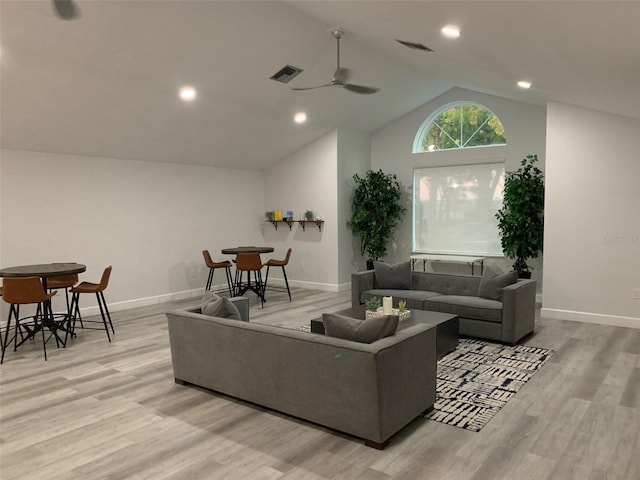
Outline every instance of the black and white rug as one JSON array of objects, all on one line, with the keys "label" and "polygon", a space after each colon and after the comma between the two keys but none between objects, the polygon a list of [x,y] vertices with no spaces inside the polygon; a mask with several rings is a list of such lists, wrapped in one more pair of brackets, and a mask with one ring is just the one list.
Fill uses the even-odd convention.
[{"label": "black and white rug", "polygon": [[450,425],[476,432],[483,428],[516,393],[544,364],[553,354],[553,350],[523,345],[509,346],[481,340],[464,338],[460,340],[458,347],[455,351],[441,358],[438,362],[435,409],[427,414],[426,418]]}]

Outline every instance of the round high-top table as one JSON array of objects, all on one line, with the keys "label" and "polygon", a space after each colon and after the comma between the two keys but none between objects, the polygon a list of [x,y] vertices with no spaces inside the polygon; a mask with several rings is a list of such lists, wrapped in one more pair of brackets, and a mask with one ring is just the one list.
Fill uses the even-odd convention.
[{"label": "round high-top table", "polygon": [[30,276],[40,277],[46,290],[46,279],[49,277],[81,273],[86,271],[86,265],[77,263],[50,263],[48,264],[39,264],[10,267],[0,269],[0,277],[32,277]]},{"label": "round high-top table", "polygon": [[[264,286],[261,282],[261,276],[253,283],[251,283],[251,273],[247,271],[247,283],[242,285],[242,273],[236,270],[236,276],[233,287],[234,295],[243,296],[247,290],[253,290],[261,300],[263,304],[265,300],[264,291]],[[240,246],[242,247],[225,248],[221,250],[222,254],[258,253],[258,254],[275,252],[273,247],[255,246]]]},{"label": "round high-top table", "polygon": [[242,247],[225,248],[221,250],[221,254],[228,254],[249,253],[270,253],[274,252],[274,247],[254,246],[240,246]]},{"label": "round high-top table", "polygon": [[[48,264],[39,264],[10,267],[0,269],[0,277],[40,277],[45,291],[47,291],[47,278],[64,275],[86,272],[86,265],[77,263],[50,263]],[[50,329],[52,333],[56,338],[56,343],[65,346],[65,341],[57,334],[57,328],[54,328],[52,320],[48,322],[43,318],[42,322],[38,324],[32,329],[25,327],[28,335],[21,341],[20,345],[29,338],[33,338],[43,325]],[[51,299],[47,300],[49,312],[51,312]],[[71,311],[64,315],[70,320]],[[60,328],[65,331],[69,328]],[[45,360],[46,358],[46,348],[45,350]]]}]

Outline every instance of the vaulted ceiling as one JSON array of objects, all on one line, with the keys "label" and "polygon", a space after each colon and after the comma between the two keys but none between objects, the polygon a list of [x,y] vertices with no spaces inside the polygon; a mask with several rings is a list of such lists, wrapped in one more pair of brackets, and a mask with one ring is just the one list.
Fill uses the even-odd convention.
[{"label": "vaulted ceiling", "polygon": [[[59,20],[49,0],[22,1],[0,0],[0,137],[3,148],[114,158],[262,169],[339,126],[370,133],[455,86],[538,104],[559,101],[640,119],[640,2],[488,1],[130,1],[75,0],[82,16],[74,20]],[[375,95],[358,95],[336,87],[299,92],[290,88],[327,83],[335,69],[336,44],[329,31],[337,27],[346,32],[341,43],[341,64],[354,72],[350,82],[381,87]],[[288,84],[272,81],[270,77],[287,63],[305,70]],[[177,96],[178,89],[187,83],[199,91],[196,101],[184,104]],[[457,40],[446,40],[439,31],[446,24],[457,24],[463,33]],[[397,39],[421,43],[434,50],[433,54],[399,45]],[[296,111],[306,111],[308,122],[297,126],[291,118]],[[526,92],[514,85],[523,78],[534,83]]]}]

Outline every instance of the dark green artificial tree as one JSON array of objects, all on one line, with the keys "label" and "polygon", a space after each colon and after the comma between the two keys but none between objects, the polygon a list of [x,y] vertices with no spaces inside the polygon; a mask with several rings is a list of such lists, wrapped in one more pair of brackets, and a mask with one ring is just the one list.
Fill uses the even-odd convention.
[{"label": "dark green artificial tree", "polygon": [[506,256],[515,260],[513,267],[520,278],[530,278],[531,273],[526,262],[528,258],[536,258],[543,251],[544,221],[544,174],[534,165],[538,160],[537,155],[528,155],[521,161],[521,167],[515,171],[507,172],[505,178],[503,207],[497,212],[498,228],[501,234],[501,246]]},{"label": "dark green artificial tree", "polygon": [[396,227],[407,209],[400,202],[402,193],[401,186],[395,174],[386,174],[381,170],[376,171],[368,170],[362,177],[357,174],[353,176],[355,187],[352,204],[352,216],[347,225],[361,241],[361,255],[367,255],[367,269],[373,269],[373,261],[384,257],[387,251],[388,242],[393,236]]}]

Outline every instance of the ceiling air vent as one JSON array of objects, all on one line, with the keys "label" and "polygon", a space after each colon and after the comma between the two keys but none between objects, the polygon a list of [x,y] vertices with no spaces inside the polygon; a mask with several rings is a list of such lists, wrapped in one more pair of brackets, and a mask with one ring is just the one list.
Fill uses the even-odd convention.
[{"label": "ceiling air vent", "polygon": [[421,50],[429,52],[434,52],[434,50],[424,45],[424,44],[405,41],[399,40],[395,40],[399,43],[409,48],[414,49]]},{"label": "ceiling air vent", "polygon": [[289,65],[287,65],[281,69],[269,78],[282,83],[287,83],[301,73],[303,69]]}]

